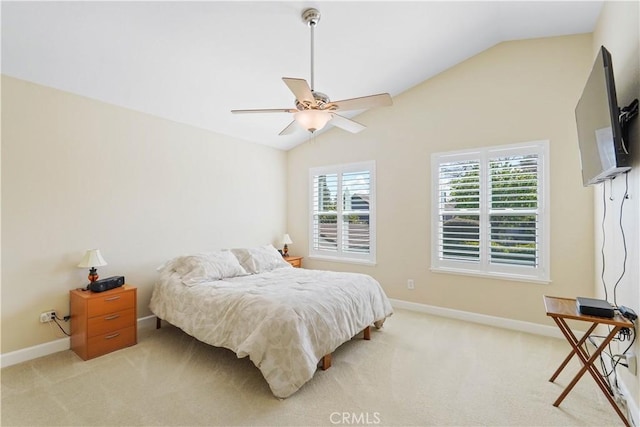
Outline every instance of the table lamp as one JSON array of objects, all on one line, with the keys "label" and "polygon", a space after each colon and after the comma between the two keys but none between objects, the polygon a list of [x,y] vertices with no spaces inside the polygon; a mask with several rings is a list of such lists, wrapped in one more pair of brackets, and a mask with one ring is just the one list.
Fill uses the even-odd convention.
[{"label": "table lamp", "polygon": [[283,256],[288,256],[288,244],[292,244],[293,242],[288,234],[284,234],[282,241],[283,245],[284,243],[283,252]]},{"label": "table lamp", "polygon": [[92,250],[87,250],[82,260],[78,265],[78,267],[83,268],[90,268],[88,278],[89,281],[93,283],[99,278],[96,267],[108,265],[104,259],[101,254],[99,249],[90,249]]}]

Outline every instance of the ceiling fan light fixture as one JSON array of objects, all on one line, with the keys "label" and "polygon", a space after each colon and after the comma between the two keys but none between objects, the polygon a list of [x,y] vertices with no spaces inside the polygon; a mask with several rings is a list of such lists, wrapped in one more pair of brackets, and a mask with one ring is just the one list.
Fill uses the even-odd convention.
[{"label": "ceiling fan light fixture", "polygon": [[294,114],[294,119],[305,129],[312,133],[322,129],[332,117],[330,113],[323,110],[310,109],[306,110],[299,111]]},{"label": "ceiling fan light fixture", "polygon": [[316,91],[314,87],[314,30],[320,20],[320,12],[316,9],[311,8],[303,11],[302,20],[310,27],[311,61],[311,86],[304,79],[287,77],[281,78],[295,97],[295,109],[291,108],[231,110],[232,113],[293,113],[294,119],[278,135],[289,135],[297,129],[298,125],[309,132],[313,133],[323,129],[330,120],[332,125],[352,133],[357,133],[365,129],[365,126],[338,113],[351,110],[362,110],[375,107],[392,105],[391,96],[387,93],[383,93],[356,98],[344,99],[332,102],[326,94]]}]

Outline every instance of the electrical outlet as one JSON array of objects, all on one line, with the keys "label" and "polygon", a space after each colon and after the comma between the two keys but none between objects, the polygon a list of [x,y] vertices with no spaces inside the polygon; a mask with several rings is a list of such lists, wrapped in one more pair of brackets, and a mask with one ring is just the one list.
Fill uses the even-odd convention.
[{"label": "electrical outlet", "polygon": [[410,291],[411,290],[415,289],[414,280],[412,279],[408,279],[407,282],[407,287]]},{"label": "electrical outlet", "polygon": [[55,318],[55,310],[51,310],[51,311],[44,312],[40,314],[40,321],[41,323],[45,323],[53,321]]},{"label": "electrical outlet", "polygon": [[629,371],[634,375],[637,375],[637,359],[635,354],[633,353],[626,353],[625,355]]}]

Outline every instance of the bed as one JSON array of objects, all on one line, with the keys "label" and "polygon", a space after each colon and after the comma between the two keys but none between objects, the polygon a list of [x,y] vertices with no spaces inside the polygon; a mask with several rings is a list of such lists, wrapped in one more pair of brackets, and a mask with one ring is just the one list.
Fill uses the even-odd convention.
[{"label": "bed", "polygon": [[160,268],[160,278],[153,290],[150,308],[157,317],[174,325],[201,341],[214,346],[227,348],[235,352],[239,358],[248,357],[261,371],[275,397],[287,398],[313,377],[319,363],[326,369],[330,364],[330,355],[340,345],[362,332],[367,340],[372,325],[379,328],[392,311],[390,303],[378,282],[368,275],[293,268],[283,260],[275,248],[270,246],[177,257]]}]

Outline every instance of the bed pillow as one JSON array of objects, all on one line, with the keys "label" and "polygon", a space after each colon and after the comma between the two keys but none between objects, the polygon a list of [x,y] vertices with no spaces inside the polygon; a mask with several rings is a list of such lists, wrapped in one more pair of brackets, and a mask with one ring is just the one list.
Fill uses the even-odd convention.
[{"label": "bed pillow", "polygon": [[270,271],[277,268],[281,268],[292,267],[289,263],[284,260],[282,256],[273,245],[267,245],[259,247],[251,248],[232,249],[232,253],[236,256],[239,261],[241,266],[249,273],[256,274]]},{"label": "bed pillow", "polygon": [[241,266],[237,258],[229,251],[214,252],[183,256],[174,259],[166,266],[180,275],[183,283],[188,286],[192,286],[204,282],[245,275],[249,273]]}]

